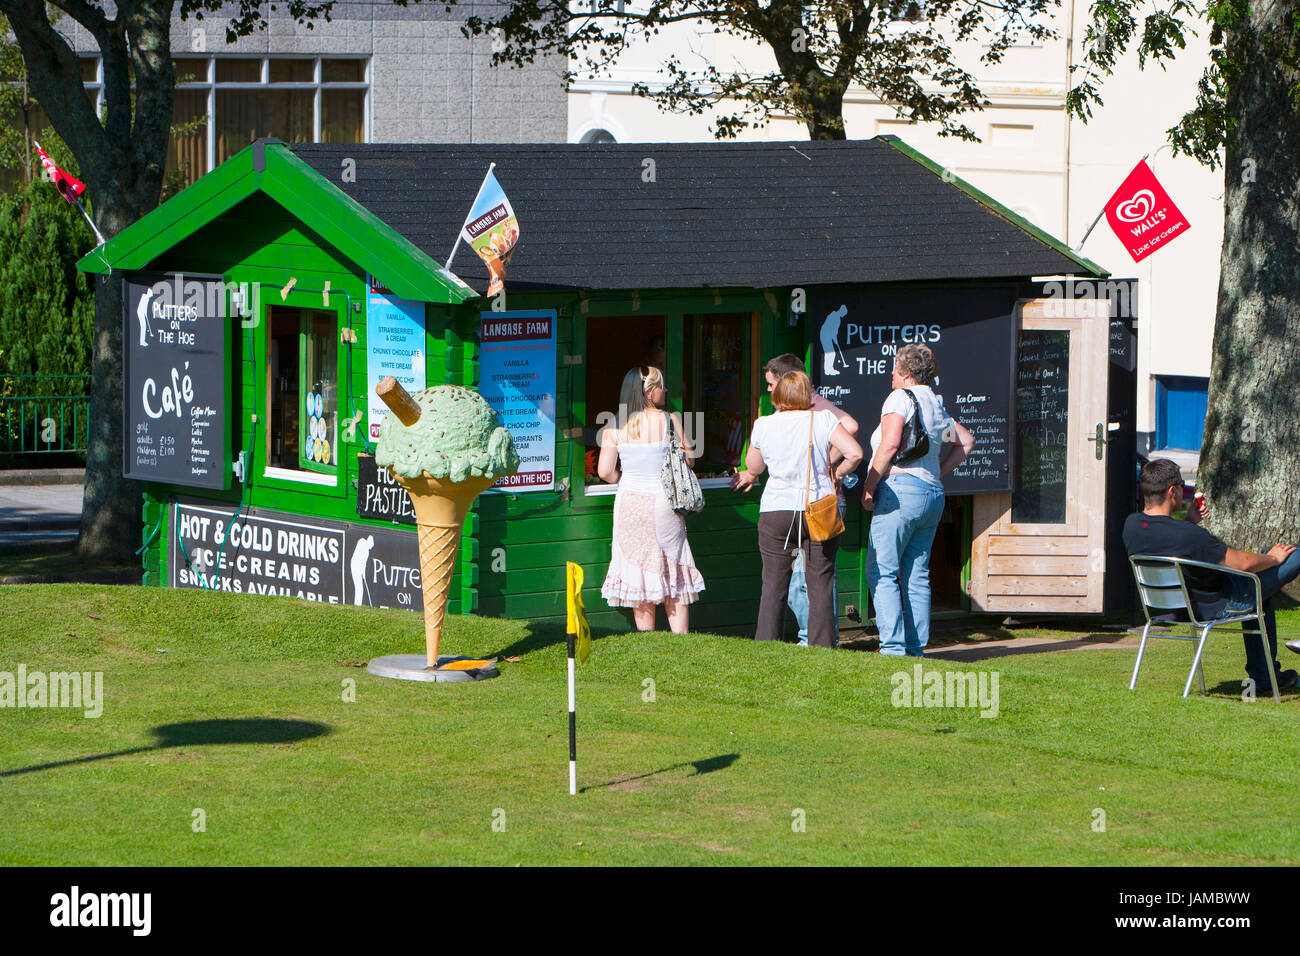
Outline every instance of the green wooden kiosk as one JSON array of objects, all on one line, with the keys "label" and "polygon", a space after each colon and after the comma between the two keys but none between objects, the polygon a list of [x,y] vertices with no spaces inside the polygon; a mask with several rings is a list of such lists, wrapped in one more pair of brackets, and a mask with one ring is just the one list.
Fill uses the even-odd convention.
[{"label": "green wooden kiosk", "polygon": [[[618,385],[628,368],[653,362],[665,368],[670,398],[702,445],[698,466],[708,505],[687,519],[689,540],[706,583],[690,627],[741,634],[753,631],[760,586],[755,530],[759,496],[727,487],[756,416],[771,409],[760,369],[767,357],[788,351],[805,356],[818,389],[862,418],[864,445],[888,383],[889,354],[907,340],[935,347],[949,411],[981,427],[975,460],[952,488],[934,559],[936,611],[1103,613],[1125,605],[1127,580],[1108,547],[1133,498],[1133,284],[1120,281],[893,137],[846,143],[543,145],[346,145],[255,143],[81,260],[79,268],[126,284],[127,475],[143,480],[143,583],[420,609],[415,533],[404,494],[373,468],[375,376],[402,371],[413,386],[460,383],[531,408],[542,426],[517,437],[528,477],[481,495],[466,528],[448,612],[535,619],[562,619],[566,560],[583,565],[592,624],[629,627],[630,613],[607,608],[599,594],[610,552],[614,490],[594,476],[598,429],[616,418]],[[443,266],[491,162],[519,220],[521,235],[502,296],[486,298],[487,270],[465,247]],[[851,503],[838,571],[841,624],[851,626],[869,615],[863,578],[866,516]]]}]

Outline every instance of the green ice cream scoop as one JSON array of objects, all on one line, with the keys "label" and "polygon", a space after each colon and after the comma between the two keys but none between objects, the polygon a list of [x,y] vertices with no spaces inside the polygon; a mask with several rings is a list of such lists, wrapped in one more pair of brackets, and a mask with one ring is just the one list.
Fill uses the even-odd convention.
[{"label": "green ice cream scoop", "polygon": [[495,479],[518,472],[520,460],[509,431],[500,424],[495,412],[479,393],[460,386],[442,385],[401,396],[409,401],[403,414],[386,395],[385,400],[396,412],[385,417],[381,425],[375,460],[378,467],[391,467],[396,474],[412,480],[426,474],[434,478],[462,482],[471,476]]}]

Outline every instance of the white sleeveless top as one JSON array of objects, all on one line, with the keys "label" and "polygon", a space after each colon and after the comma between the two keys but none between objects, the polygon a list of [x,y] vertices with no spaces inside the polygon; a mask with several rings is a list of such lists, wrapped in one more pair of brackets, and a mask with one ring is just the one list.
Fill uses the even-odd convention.
[{"label": "white sleeveless top", "polygon": [[647,443],[624,442],[617,445],[622,471],[619,483],[619,489],[639,493],[664,493],[660,475],[667,452],[667,442],[662,440],[657,442]]}]

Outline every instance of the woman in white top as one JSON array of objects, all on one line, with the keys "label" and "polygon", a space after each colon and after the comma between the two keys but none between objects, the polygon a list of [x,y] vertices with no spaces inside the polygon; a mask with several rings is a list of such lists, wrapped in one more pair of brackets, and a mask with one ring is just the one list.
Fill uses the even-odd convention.
[{"label": "woman in white top", "polygon": [[629,370],[621,386],[620,401],[628,416],[625,427],[603,429],[597,473],[606,481],[619,484],[614,506],[611,561],[601,593],[610,606],[632,607],[638,631],[654,630],[656,604],[664,604],[670,628],[675,634],[688,631],[688,606],[705,587],[688,545],[684,521],[672,508],[664,492],[660,476],[668,447],[667,434],[669,420],[691,466],[694,462],[683,436],[680,416],[663,412],[666,396],[662,371],[650,365]]},{"label": "woman in white top", "polygon": [[[873,455],[870,469],[863,483],[863,508],[875,511],[871,520],[867,572],[882,655],[922,656],[929,637],[930,607],[929,558],[945,502],[941,478],[964,460],[975,443],[969,431],[952,420],[931,387],[937,373],[933,352],[926,345],[910,344],[898,349],[893,370],[893,390],[883,405],[881,421],[870,439]],[[902,441],[904,428],[918,416],[929,445],[928,453],[902,465],[894,462]]]},{"label": "woman in white top", "polygon": [[770,472],[760,503],[758,542],[763,564],[762,587],[756,640],[779,640],[783,636],[786,605],[792,566],[792,547],[804,550],[804,565],[809,604],[808,644],[825,647],[835,647],[836,617],[832,591],[839,537],[823,542],[810,542],[804,522],[806,503],[836,493],[829,460],[829,448],[833,445],[844,457],[832,473],[839,480],[854,470],[862,459],[862,449],[830,410],[813,411],[811,407],[812,385],[806,373],[793,371],[782,375],[771,393],[776,413],[756,420],[746,458],[746,470],[755,477],[766,470]]}]

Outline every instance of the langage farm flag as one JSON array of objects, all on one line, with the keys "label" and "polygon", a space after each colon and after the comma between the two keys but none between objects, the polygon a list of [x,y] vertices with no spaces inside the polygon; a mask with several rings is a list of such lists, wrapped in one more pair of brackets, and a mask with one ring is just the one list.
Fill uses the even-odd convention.
[{"label": "langage farm flag", "polygon": [[486,264],[490,278],[487,296],[494,296],[503,289],[505,275],[509,259],[519,238],[519,225],[509,201],[492,172],[495,164],[491,164],[463,227],[461,237]]},{"label": "langage farm flag", "polygon": [[1189,229],[1190,224],[1170,198],[1144,161],[1139,162],[1104,207],[1109,225],[1137,263]]}]

